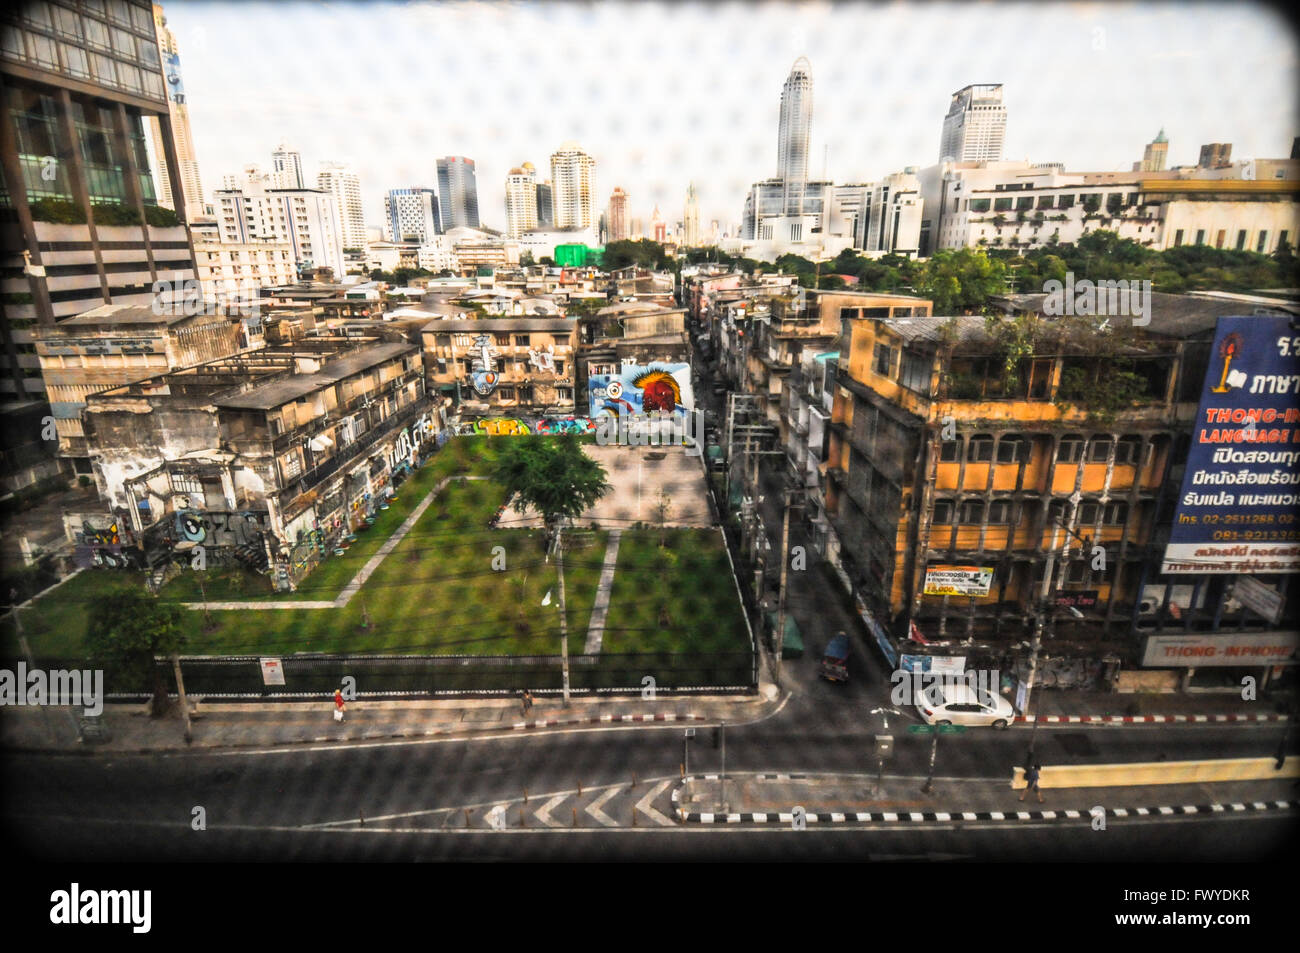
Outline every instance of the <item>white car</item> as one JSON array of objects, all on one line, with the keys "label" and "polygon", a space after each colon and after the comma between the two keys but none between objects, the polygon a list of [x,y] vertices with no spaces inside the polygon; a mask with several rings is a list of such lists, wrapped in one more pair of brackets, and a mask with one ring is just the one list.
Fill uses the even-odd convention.
[{"label": "white car", "polygon": [[916,706],[923,720],[929,724],[988,725],[1001,729],[1009,727],[1014,721],[1015,711],[1010,702],[1003,698],[965,684],[949,685],[932,685],[925,690]]}]

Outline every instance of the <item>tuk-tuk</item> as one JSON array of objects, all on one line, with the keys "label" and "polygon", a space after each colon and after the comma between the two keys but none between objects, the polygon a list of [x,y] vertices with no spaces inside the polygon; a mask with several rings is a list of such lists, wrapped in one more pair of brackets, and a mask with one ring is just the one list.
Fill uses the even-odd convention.
[{"label": "tuk-tuk", "polygon": [[847,682],[849,679],[847,665],[850,649],[849,640],[846,634],[841,631],[832,638],[826,649],[821,662],[820,673],[821,677],[834,681],[842,681]]}]

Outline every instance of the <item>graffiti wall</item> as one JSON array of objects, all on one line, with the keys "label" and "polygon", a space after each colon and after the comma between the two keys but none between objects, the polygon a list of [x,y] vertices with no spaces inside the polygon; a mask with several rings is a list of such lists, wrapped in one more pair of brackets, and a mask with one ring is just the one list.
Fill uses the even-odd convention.
[{"label": "graffiti wall", "polygon": [[694,405],[689,364],[656,364],[647,365],[624,365],[620,372],[607,374],[591,374],[588,379],[589,405],[593,417],[611,416],[617,418],[658,412],[683,417]]},{"label": "graffiti wall", "polygon": [[490,435],[494,436],[541,435],[555,435],[567,433],[582,435],[596,433],[596,423],[592,418],[583,416],[565,416],[537,418],[483,418],[471,421],[462,421],[456,428],[457,435]]}]

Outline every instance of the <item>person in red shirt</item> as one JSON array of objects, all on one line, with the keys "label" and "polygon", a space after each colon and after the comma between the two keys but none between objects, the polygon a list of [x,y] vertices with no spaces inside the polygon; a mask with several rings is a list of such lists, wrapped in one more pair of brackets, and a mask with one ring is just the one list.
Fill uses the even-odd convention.
[{"label": "person in red shirt", "polygon": [[340,689],[336,689],[334,696],[335,710],[335,721],[342,721],[345,709],[345,703]]}]

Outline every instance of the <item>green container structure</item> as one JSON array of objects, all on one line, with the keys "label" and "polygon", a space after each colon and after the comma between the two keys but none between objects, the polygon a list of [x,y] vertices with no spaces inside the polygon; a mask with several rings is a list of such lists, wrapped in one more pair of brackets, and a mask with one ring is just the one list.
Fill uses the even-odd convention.
[{"label": "green container structure", "polygon": [[554,260],[559,267],[583,267],[587,264],[590,251],[586,244],[573,243],[556,246],[554,250]]},{"label": "green container structure", "polygon": [[[785,634],[782,646],[782,659],[794,659],[801,658],[805,652],[801,632],[791,613],[787,612],[785,622]],[[777,613],[770,611],[767,615],[767,627],[770,634],[771,644],[775,646],[775,634],[777,626]]]}]

